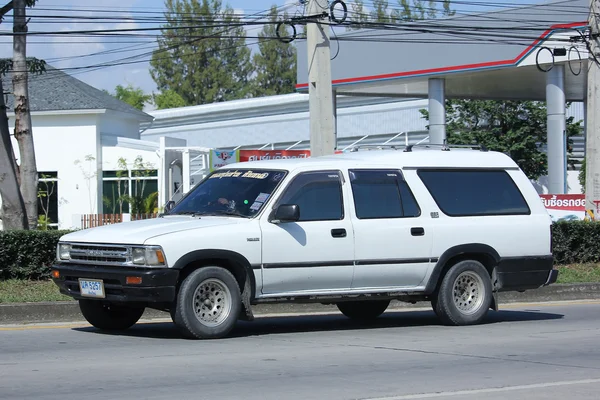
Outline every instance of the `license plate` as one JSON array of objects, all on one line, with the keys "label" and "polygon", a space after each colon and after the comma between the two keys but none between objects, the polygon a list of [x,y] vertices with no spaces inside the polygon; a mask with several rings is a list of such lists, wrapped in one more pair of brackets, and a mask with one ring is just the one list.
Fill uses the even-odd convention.
[{"label": "license plate", "polygon": [[105,297],[103,281],[102,280],[84,279],[79,279],[80,293],[83,296],[88,297],[103,298]]}]

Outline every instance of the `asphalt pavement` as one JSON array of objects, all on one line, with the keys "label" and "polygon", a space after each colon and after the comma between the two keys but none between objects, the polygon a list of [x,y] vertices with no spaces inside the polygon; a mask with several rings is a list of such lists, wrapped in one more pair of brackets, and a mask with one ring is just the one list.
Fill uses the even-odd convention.
[{"label": "asphalt pavement", "polygon": [[231,338],[207,341],[183,340],[172,324],[163,320],[143,323],[122,334],[101,333],[85,324],[0,326],[0,399],[245,399],[291,399],[457,399],[598,399],[600,391],[600,301],[578,301],[557,303],[508,305],[498,312],[491,312],[485,324],[467,327],[448,327],[440,325],[432,311],[415,309],[388,312],[373,324],[357,324],[338,314],[326,315],[262,317],[254,322],[240,322]]}]

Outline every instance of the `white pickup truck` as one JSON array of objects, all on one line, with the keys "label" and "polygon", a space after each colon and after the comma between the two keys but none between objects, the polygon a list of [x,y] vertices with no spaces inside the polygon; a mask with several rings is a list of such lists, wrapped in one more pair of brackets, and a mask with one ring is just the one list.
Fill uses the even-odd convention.
[{"label": "white pickup truck", "polygon": [[229,165],[210,174],[175,205],[169,204],[165,213],[156,219],[124,223],[73,232],[61,238],[52,275],[61,292],[79,300],[82,315],[95,327],[107,330],[125,330],[137,322],[147,307],[170,312],[175,324],[190,338],[218,338],[228,335],[238,319],[253,320],[252,305],[264,302],[313,302],[335,304],[349,318],[366,319],[379,317],[393,299],[410,302],[428,301],[444,324],[458,325],[480,323],[490,309],[497,309],[497,292],[510,290],[523,291],[554,283],[557,278],[551,250],[551,219],[531,183],[509,156],[480,149],[448,147],[408,147],[402,150],[358,151],[345,154],[305,159],[249,162]]}]

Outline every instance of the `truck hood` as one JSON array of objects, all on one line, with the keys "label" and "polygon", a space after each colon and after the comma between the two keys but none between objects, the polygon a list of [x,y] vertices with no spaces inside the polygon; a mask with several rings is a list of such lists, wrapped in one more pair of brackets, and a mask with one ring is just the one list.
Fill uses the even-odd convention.
[{"label": "truck hood", "polygon": [[154,237],[176,232],[219,226],[247,223],[249,220],[241,218],[231,217],[217,217],[207,216],[202,218],[187,216],[170,216],[162,218],[158,218],[107,225],[78,231],[62,236],[61,241],[73,242],[94,243],[135,244],[141,245],[146,241]]}]

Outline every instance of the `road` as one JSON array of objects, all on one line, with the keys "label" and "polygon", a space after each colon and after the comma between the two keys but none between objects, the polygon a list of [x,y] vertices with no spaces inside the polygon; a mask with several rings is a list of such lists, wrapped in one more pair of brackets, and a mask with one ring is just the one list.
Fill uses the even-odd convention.
[{"label": "road", "polygon": [[337,315],[262,318],[252,323],[240,323],[232,338],[210,341],[183,340],[171,323],[160,322],[138,324],[125,334],[106,334],[84,325],[58,326],[0,327],[0,399],[245,399],[303,399],[486,399],[598,399],[600,390],[600,302],[573,302],[568,303],[511,305],[490,314],[485,324],[468,327],[446,327],[440,325],[430,310],[388,312],[373,324],[360,325]]}]

